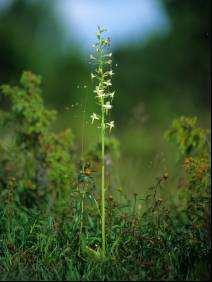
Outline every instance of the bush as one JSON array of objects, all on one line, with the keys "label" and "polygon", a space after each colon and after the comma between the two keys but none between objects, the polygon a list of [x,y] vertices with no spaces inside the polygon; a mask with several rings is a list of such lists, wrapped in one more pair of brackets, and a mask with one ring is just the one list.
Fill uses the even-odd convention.
[{"label": "bush", "polygon": [[0,142],[0,148],[1,152],[0,159],[0,185],[4,195],[12,179],[13,187],[17,200],[28,207],[32,207],[34,204],[39,205],[49,196],[54,203],[60,193],[70,190],[73,177],[74,169],[72,153],[73,136],[71,130],[67,130],[59,133],[55,133],[51,131],[52,124],[56,117],[56,111],[48,110],[44,107],[40,88],[41,78],[29,72],[24,72],[20,81],[21,87],[13,87],[5,84],[1,87],[3,98],[5,99],[8,109],[2,109],[0,112],[2,127],[9,129]]}]

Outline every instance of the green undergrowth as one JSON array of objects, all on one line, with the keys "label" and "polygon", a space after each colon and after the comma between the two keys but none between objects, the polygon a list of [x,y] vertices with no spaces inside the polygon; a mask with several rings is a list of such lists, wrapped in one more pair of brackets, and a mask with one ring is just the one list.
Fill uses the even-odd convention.
[{"label": "green undergrowth", "polygon": [[135,194],[132,199],[128,199],[123,190],[116,185],[116,178],[113,174],[113,167],[117,159],[121,158],[120,145],[116,137],[105,138],[106,192],[105,206],[106,212],[106,249],[105,256],[101,257],[101,214],[100,210],[101,196],[99,182],[100,177],[101,143],[93,144],[86,151],[83,159],[79,161],[73,135],[70,129],[59,132],[53,131],[56,112],[45,108],[41,95],[41,78],[29,72],[24,72],[18,87],[3,85],[1,89],[1,104],[0,117],[2,133],[0,143],[0,280],[69,280],[73,281],[86,280],[126,281],[155,280],[209,280],[210,268],[209,258],[210,254],[210,167],[208,131],[199,127],[196,117],[181,117],[175,120],[165,134],[166,141],[174,143],[179,153],[177,163],[181,172],[176,189],[175,201],[171,198],[165,196],[164,190],[169,182],[170,174],[165,170],[160,176],[153,177],[152,184],[145,195]]}]

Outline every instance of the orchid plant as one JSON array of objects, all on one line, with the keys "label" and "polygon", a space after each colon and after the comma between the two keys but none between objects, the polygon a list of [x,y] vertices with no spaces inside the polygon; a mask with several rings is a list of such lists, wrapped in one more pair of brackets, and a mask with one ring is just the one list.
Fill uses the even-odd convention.
[{"label": "orchid plant", "polygon": [[100,109],[100,113],[93,113],[91,116],[91,123],[97,122],[99,123],[99,127],[101,130],[101,156],[102,160],[101,189],[101,220],[102,242],[102,252],[103,258],[105,255],[105,245],[106,241],[105,230],[105,175],[105,142],[106,132],[108,129],[110,133],[114,126],[114,121],[108,119],[110,112],[112,108],[112,103],[114,96],[115,92],[111,90],[112,83],[111,79],[114,74],[112,67],[112,54],[110,51],[110,38],[104,38],[103,33],[107,30],[103,28],[99,27],[96,34],[97,39],[97,43],[92,46],[95,49],[94,54],[91,54],[90,57],[91,62],[95,67],[94,71],[91,74],[91,78],[95,83],[95,87],[94,91],[95,97]]}]

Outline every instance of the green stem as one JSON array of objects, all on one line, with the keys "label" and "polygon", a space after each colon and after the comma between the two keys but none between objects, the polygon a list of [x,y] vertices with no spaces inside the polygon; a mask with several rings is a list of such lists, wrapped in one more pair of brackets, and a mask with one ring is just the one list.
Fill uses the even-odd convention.
[{"label": "green stem", "polygon": [[[79,241],[82,239],[80,238],[82,233],[83,223],[84,209],[84,204],[85,192],[83,192],[81,203],[81,210],[80,225],[79,237]],[[79,243],[78,254],[79,256],[80,254],[80,245]],[[83,188],[85,191],[85,186]]]},{"label": "green stem", "polygon": [[102,223],[102,252],[103,258],[105,255],[105,166],[104,162],[105,156],[105,116],[104,116],[105,114],[103,106],[104,105],[104,101],[102,98],[102,120],[101,129],[101,133],[102,153],[102,170],[101,189],[101,207],[102,219],[101,217]]}]

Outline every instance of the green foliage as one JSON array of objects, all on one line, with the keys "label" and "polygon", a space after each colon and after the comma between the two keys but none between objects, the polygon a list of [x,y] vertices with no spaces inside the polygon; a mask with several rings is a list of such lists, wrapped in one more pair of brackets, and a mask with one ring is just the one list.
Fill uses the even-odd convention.
[{"label": "green foliage", "polygon": [[193,152],[197,153],[201,152],[202,153],[206,150],[207,146],[207,140],[208,130],[203,129],[199,127],[197,127],[197,118],[195,117],[180,117],[179,119],[175,119],[172,124],[171,128],[167,131],[165,135],[167,139],[175,143],[178,147],[181,154],[182,155],[188,155],[193,153]]},{"label": "green foliage", "polygon": [[[178,220],[179,228],[181,231],[179,238],[181,241],[184,251],[183,262],[181,259],[181,264],[187,265],[190,268],[195,267],[193,280],[195,276],[199,277],[203,275],[204,271],[207,273],[209,266],[207,262],[210,252],[209,241],[210,233],[209,220],[210,187],[210,149],[207,140],[208,131],[197,126],[197,118],[191,118],[181,117],[173,122],[172,126],[167,135],[171,141],[175,141],[183,158],[184,184],[180,186],[179,201],[182,203],[179,215],[177,217],[181,220]],[[182,247],[179,252],[181,253]]]},{"label": "green foliage", "polygon": [[41,78],[38,76],[36,76],[30,72],[24,72],[22,76],[20,82],[22,87],[12,87],[8,85],[3,85],[1,88],[3,95],[9,99],[10,106],[10,110],[8,113],[4,113],[3,123],[7,125],[9,123],[16,124],[16,137],[20,143],[24,142],[28,145],[30,145],[30,142],[36,142],[41,134],[45,134],[51,122],[55,119],[56,113],[55,111],[50,111],[45,109],[43,103],[41,96],[40,97],[41,92],[40,88]]},{"label": "green foliage", "polygon": [[55,133],[50,131],[52,123],[56,117],[56,112],[45,108],[42,99],[40,86],[41,82],[41,78],[29,72],[24,72],[20,81],[21,87],[13,87],[9,85],[3,85],[1,88],[3,97],[6,101],[8,105],[8,110],[3,108],[0,112],[2,124],[3,128],[8,128],[8,133],[5,138],[1,138],[0,145],[1,150],[0,161],[1,172],[0,177],[0,184],[2,188],[7,189],[8,179],[14,178],[14,188],[18,192],[19,200],[24,204],[30,207],[34,204],[38,204],[48,197],[55,196],[55,201],[60,192],[70,190],[73,177],[74,168],[73,164],[72,151],[73,136],[70,130],[59,133]]}]

